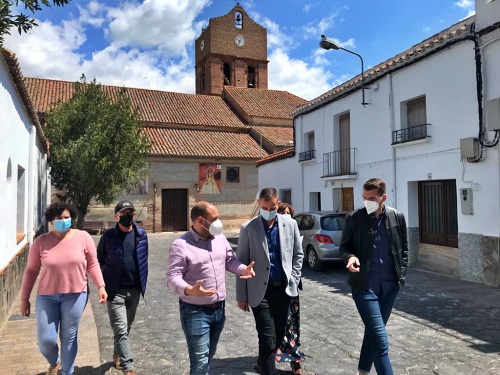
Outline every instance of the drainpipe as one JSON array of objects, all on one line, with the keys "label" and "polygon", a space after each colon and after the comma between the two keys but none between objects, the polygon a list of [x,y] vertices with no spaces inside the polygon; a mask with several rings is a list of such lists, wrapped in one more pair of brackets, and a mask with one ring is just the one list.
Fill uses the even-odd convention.
[{"label": "drainpipe", "polygon": [[27,173],[28,181],[28,189],[27,220],[27,239],[29,244],[31,245],[34,235],[34,216],[36,212],[36,208],[34,206],[35,199],[34,198],[36,192],[35,189],[35,180],[38,174],[34,172],[37,168],[36,159],[36,126],[31,126],[29,134],[29,144],[28,175]]},{"label": "drainpipe", "polygon": [[[391,138],[392,140],[392,131],[395,131],[394,107],[393,89],[392,74],[390,73],[386,76],[388,77],[389,97],[389,107]],[[392,146],[392,164],[393,190],[394,208],[397,208],[397,185],[396,162],[396,148]]]}]

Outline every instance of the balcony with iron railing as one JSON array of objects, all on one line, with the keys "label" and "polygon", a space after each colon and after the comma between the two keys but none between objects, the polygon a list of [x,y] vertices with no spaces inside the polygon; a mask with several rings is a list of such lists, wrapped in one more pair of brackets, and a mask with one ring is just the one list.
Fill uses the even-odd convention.
[{"label": "balcony with iron railing", "polygon": [[356,148],[348,148],[323,154],[323,177],[356,176]]},{"label": "balcony with iron railing", "polygon": [[426,141],[430,136],[428,132],[428,128],[431,124],[423,124],[401,129],[392,132],[392,145],[395,145],[409,142],[425,140]]},{"label": "balcony with iron railing", "polygon": [[310,160],[314,160],[315,158],[315,150],[308,150],[310,151],[301,152],[299,155],[299,162],[309,161]]}]

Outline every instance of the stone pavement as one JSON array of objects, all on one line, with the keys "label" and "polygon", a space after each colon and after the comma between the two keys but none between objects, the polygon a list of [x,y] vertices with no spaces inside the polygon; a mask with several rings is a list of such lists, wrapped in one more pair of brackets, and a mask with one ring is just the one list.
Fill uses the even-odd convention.
[{"label": "stone pavement", "polygon": [[[407,277],[407,285],[400,293],[388,325],[390,352],[395,374],[430,375],[500,375],[500,289],[467,282],[411,268]],[[305,266],[303,273],[304,289],[301,294],[302,348],[307,356],[304,367],[310,374],[355,374],[363,332],[363,326],[350,296],[346,282],[347,272],[342,264],[332,263],[320,272],[314,272]],[[166,259],[170,243],[181,233],[150,234],[150,272],[146,299],[141,301],[131,335],[131,344],[135,354],[137,375],[189,374],[189,363],[185,341],[179,322],[177,297],[165,285]],[[226,312],[227,320],[210,373],[214,375],[256,374],[251,368],[257,357],[257,338],[252,314],[243,312],[236,307],[233,274],[227,274],[228,295]],[[80,349],[75,374],[121,374],[111,366],[112,348],[112,336],[105,306],[98,305],[94,286],[80,330]],[[11,320],[0,330],[0,374],[43,374],[47,367],[37,349],[33,318],[14,320],[18,310],[13,309]],[[291,374],[290,368],[284,364],[279,364],[280,374]],[[231,242],[237,242],[237,232],[225,232]]]},{"label": "stone pavement", "polygon": [[[36,329],[35,320],[36,312],[35,308],[36,284],[33,290],[30,300],[32,304],[30,317],[26,318],[21,315],[19,311],[20,296],[15,300],[17,301],[12,308],[10,318],[0,330],[0,375],[45,375],[49,366],[38,350],[36,338]],[[94,319],[92,304],[88,303],[81,320],[78,336],[78,353],[75,365],[74,375],[98,375],[102,373],[99,351],[97,330]]]}]

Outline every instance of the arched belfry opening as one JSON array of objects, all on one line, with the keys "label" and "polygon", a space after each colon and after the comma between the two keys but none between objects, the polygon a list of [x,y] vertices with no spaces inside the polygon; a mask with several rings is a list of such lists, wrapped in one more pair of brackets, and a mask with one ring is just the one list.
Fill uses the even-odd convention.
[{"label": "arched belfry opening", "polygon": [[247,87],[250,88],[254,88],[256,87],[255,72],[255,68],[251,66],[249,66],[247,70]]},{"label": "arched belfry opening", "polygon": [[223,67],[224,75],[224,85],[231,85],[231,68],[229,64],[228,63],[224,63]]},{"label": "arched belfry opening", "polygon": [[235,27],[238,29],[242,29],[243,27],[243,16],[241,12],[237,11],[233,14],[235,14]]}]

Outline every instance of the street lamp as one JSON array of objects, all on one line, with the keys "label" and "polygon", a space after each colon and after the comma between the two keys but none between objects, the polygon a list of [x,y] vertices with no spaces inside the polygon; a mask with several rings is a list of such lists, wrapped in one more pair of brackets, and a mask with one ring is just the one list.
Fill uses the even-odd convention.
[{"label": "street lamp", "polygon": [[364,64],[363,59],[361,55],[351,50],[344,48],[339,45],[332,39],[324,35],[321,35],[322,38],[319,44],[322,49],[328,50],[332,49],[336,50],[340,49],[355,55],[359,57],[361,61],[361,77],[362,99],[362,105],[365,106],[370,103],[365,103],[365,96],[364,73]]}]

